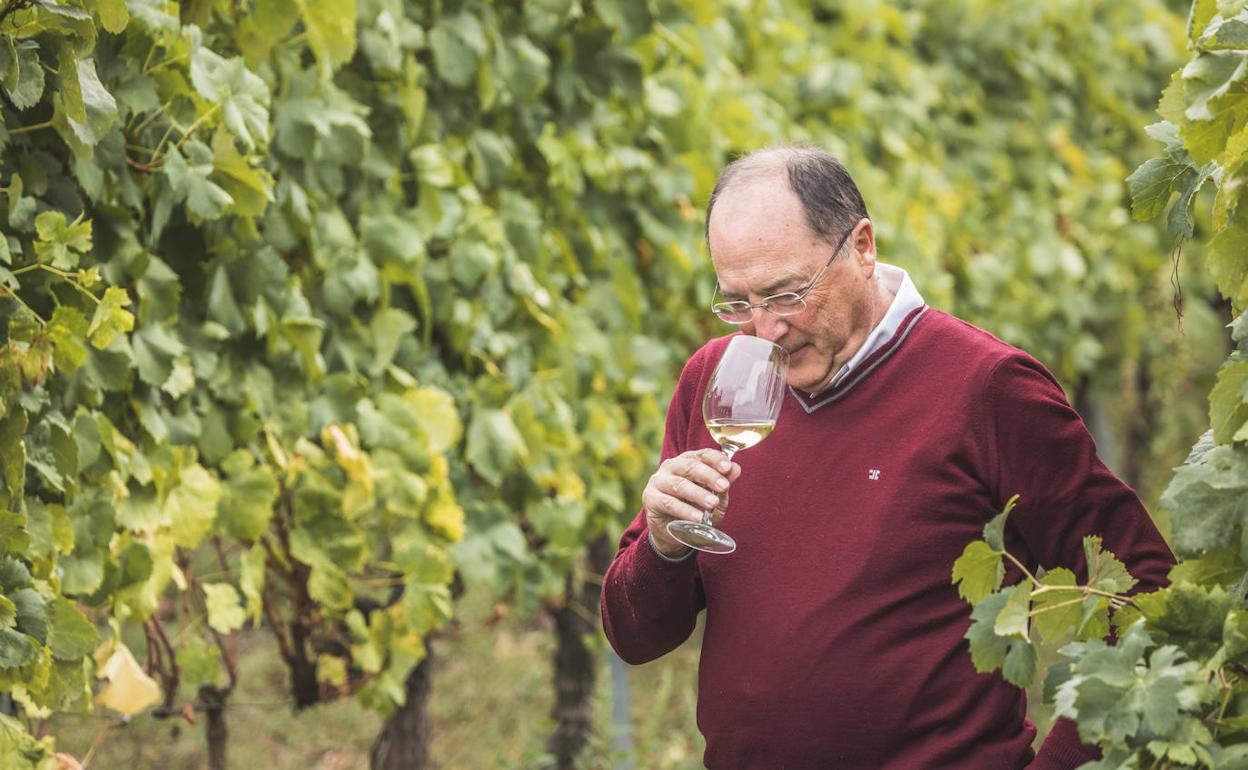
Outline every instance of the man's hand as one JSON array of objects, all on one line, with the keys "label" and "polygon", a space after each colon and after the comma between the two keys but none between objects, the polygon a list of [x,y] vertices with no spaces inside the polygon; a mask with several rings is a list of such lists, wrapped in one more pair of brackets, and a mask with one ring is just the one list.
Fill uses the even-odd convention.
[{"label": "man's hand", "polygon": [[727,491],[731,482],[736,480],[741,472],[740,466],[730,462],[724,453],[714,448],[689,451],[665,461],[651,477],[642,496],[648,527],[658,549],[667,556],[678,557],[690,549],[674,540],[667,532],[666,524],[673,519],[700,521],[704,510],[712,509],[712,523],[717,523],[723,517],[727,502]]}]

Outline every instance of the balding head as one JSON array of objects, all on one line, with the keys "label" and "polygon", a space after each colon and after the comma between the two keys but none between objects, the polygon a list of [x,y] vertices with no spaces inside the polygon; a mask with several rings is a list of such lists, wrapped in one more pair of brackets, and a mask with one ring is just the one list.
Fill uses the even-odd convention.
[{"label": "balding head", "polygon": [[706,224],[708,237],[712,213],[719,199],[753,183],[783,178],[801,203],[807,224],[813,233],[824,240],[833,241],[868,215],[862,196],[852,178],[840,162],[824,151],[808,146],[784,145],[758,151],[742,157],[727,166],[721,173],[708,202]]}]

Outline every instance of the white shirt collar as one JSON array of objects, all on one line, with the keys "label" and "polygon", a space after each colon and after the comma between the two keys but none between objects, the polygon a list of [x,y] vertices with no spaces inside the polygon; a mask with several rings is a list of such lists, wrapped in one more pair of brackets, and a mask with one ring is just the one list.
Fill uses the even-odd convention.
[{"label": "white shirt collar", "polygon": [[841,368],[821,391],[836,386],[860,366],[865,359],[893,338],[905,318],[915,309],[924,306],[925,302],[906,271],[900,268],[876,261],[875,280],[880,281],[886,289],[894,295],[893,299],[885,315],[868,336],[857,352]]}]

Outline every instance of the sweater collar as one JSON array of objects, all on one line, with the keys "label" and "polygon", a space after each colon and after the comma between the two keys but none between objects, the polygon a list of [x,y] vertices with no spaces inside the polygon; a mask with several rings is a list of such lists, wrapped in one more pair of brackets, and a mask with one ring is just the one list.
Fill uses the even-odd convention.
[{"label": "sweater collar", "polygon": [[808,412],[838,399],[893,352],[908,334],[911,327],[926,308],[924,301],[907,272],[895,266],[877,262],[875,277],[895,296],[883,318],[870,333],[860,348],[837,372],[826,387],[813,394],[799,391],[790,387],[793,394]]}]

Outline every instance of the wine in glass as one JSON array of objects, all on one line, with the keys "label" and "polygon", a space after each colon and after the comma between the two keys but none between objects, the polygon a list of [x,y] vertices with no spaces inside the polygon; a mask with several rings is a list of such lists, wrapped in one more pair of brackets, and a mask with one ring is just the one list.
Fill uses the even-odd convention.
[{"label": "wine in glass", "polygon": [[[788,353],[783,348],[758,337],[742,335],[732,338],[713,374],[703,399],[703,416],[707,429],[730,460],[737,451],[755,446],[772,432],[782,406],[788,367]],[[678,520],[667,523],[667,531],[675,539],[688,547],[711,553],[731,553],[737,548],[733,538],[711,525],[711,511],[704,511],[701,522]]]}]

